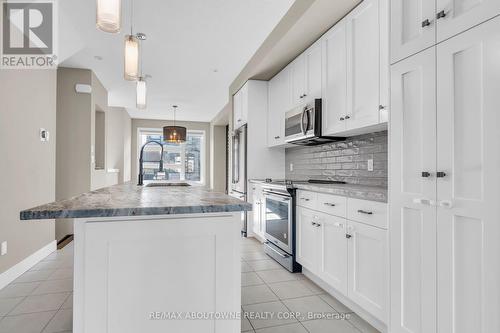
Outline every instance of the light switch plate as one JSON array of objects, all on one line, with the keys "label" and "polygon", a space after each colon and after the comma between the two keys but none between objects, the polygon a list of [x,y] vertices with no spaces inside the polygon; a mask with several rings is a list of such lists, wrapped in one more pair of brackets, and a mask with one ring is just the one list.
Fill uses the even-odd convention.
[{"label": "light switch plate", "polygon": [[1,244],[0,255],[2,256],[7,254],[7,241],[3,241]]},{"label": "light switch plate", "polygon": [[373,171],[374,169],[374,163],[373,159],[368,159],[367,164],[367,170],[369,171]]}]

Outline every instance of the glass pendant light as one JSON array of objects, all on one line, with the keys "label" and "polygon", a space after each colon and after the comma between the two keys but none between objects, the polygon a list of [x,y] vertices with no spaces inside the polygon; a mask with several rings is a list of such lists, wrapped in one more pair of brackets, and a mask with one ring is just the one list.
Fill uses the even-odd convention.
[{"label": "glass pendant light", "polygon": [[178,126],[176,126],[176,110],[178,106],[174,105],[173,107],[174,111],[174,115],[173,126],[167,126],[163,127],[163,140],[170,143],[181,143],[186,142],[186,137],[187,131],[186,127]]},{"label": "glass pendant light", "polygon": [[134,81],[138,80],[139,76],[139,58],[140,40],[143,35],[145,40],[145,34],[140,34],[135,35],[133,32],[133,1],[131,1],[130,30],[130,35],[125,35],[124,62],[124,76],[125,80]]},{"label": "glass pendant light", "polygon": [[96,25],[98,29],[105,32],[114,33],[118,33],[121,28],[121,0],[97,0],[96,21]]},{"label": "glass pendant light", "polygon": [[138,79],[136,89],[136,104],[138,109],[145,109],[146,107],[147,91],[145,78],[141,76]]}]

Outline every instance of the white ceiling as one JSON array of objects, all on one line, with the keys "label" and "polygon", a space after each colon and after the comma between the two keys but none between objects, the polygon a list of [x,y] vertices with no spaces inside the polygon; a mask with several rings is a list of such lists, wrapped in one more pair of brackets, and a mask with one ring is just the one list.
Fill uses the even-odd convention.
[{"label": "white ceiling", "polygon": [[[148,109],[139,111],[135,106],[135,83],[123,80],[123,38],[130,29],[130,0],[123,1],[122,33],[115,35],[102,32],[95,29],[95,1],[65,0],[59,2],[59,52],[62,66],[93,69],[109,92],[109,105],[124,106],[133,118],[172,119],[171,104],[179,105],[177,116],[178,120],[209,121],[227,104],[229,86],[261,44],[292,5],[295,0],[143,0],[134,2],[134,31],[147,33],[148,40],[143,43],[143,61],[144,73],[152,75],[148,82]],[[103,60],[97,60],[94,56],[100,56]]]}]

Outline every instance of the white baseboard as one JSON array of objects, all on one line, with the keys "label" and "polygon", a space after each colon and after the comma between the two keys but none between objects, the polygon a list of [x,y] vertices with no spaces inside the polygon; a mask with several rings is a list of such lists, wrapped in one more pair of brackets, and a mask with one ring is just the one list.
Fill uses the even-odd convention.
[{"label": "white baseboard", "polygon": [[6,271],[0,274],[0,290],[16,279],[46,257],[57,249],[57,243],[54,239],[54,241],[48,244],[26,258]]}]

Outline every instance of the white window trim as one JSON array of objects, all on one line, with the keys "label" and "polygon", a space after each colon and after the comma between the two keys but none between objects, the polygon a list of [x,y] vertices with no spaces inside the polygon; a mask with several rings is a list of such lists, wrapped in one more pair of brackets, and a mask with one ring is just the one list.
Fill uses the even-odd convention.
[{"label": "white window trim", "polygon": [[[206,185],[206,130],[189,130],[188,128],[187,132],[194,134],[201,134],[202,136],[201,148],[200,159],[200,181],[187,181],[185,182],[201,185]],[[142,145],[141,135],[148,133],[157,134],[163,135],[162,128],[143,128],[139,127],[137,130],[136,142],[137,146],[137,151],[136,170],[139,170],[139,160],[140,152]],[[185,165],[185,158],[184,154],[181,154],[181,161],[182,165]],[[185,171],[183,166],[181,173],[181,177],[183,176]]]}]

